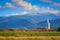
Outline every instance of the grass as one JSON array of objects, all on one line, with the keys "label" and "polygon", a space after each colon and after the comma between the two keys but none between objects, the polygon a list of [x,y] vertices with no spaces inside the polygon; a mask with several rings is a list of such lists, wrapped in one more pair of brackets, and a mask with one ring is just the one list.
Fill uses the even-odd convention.
[{"label": "grass", "polygon": [[0,36],[5,36],[6,37],[10,36],[19,37],[26,37],[29,36],[27,37],[38,36],[60,36],[60,32],[0,32]]},{"label": "grass", "polygon": [[60,40],[60,32],[0,32],[0,40]]}]

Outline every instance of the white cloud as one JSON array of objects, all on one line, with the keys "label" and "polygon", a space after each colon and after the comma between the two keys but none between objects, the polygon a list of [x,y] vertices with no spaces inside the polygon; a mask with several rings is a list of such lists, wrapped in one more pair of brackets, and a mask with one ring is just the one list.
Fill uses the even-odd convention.
[{"label": "white cloud", "polygon": [[4,8],[5,7],[0,5],[0,8]]},{"label": "white cloud", "polygon": [[[13,3],[6,2],[4,6],[0,6],[0,9],[2,7],[7,8],[5,7],[10,8],[15,8],[28,10],[39,10],[39,7],[37,5],[33,5],[30,3],[23,0],[12,0]],[[14,5],[14,3],[15,3],[15,4]]]},{"label": "white cloud", "polygon": [[51,0],[39,0],[43,2],[48,2],[48,3],[52,5],[50,6],[53,6],[60,7],[60,3],[55,2]]},{"label": "white cloud", "polygon": [[40,13],[49,13],[50,9],[48,8],[42,8],[38,11],[40,11]]},{"label": "white cloud", "polygon": [[8,17],[9,16],[21,15],[25,15],[29,13],[27,12],[23,12],[19,13],[15,13],[4,15]]},{"label": "white cloud", "polygon": [[[6,2],[5,7],[8,7],[8,8],[16,8],[17,7],[18,8],[29,10],[31,11],[31,10],[36,10],[38,12],[43,14],[46,14],[47,13],[57,14],[60,13],[60,11],[59,10],[53,10],[53,9],[51,9],[50,7],[47,7],[47,8],[42,8],[37,6],[37,5],[33,5],[31,3],[28,3],[29,2],[23,1],[23,0],[12,0],[13,1],[13,3],[15,3],[15,4],[12,4],[12,3]],[[60,6],[60,4],[58,3],[53,2],[51,0],[39,0],[44,2],[49,2],[50,4],[54,6]],[[13,15],[25,15],[28,14],[28,12],[21,12],[21,13],[12,13],[12,14],[9,14],[5,16],[13,16]],[[2,6],[0,6],[0,8],[2,8]],[[17,4],[18,6],[16,6]],[[16,5],[15,4],[16,4]],[[14,6],[15,5],[15,6]],[[35,14],[36,14],[36,13]]]},{"label": "white cloud", "polygon": [[56,14],[60,13],[60,11],[58,10],[51,10],[50,13]]},{"label": "white cloud", "polygon": [[39,11],[39,6],[38,8],[35,4],[35,6],[33,6],[33,9],[37,11],[38,9]]},{"label": "white cloud", "polygon": [[3,7],[1,6],[0,6],[1,9]]},{"label": "white cloud", "polygon": [[5,7],[11,8],[15,8],[16,7],[12,4],[8,2],[6,2],[5,5]]},{"label": "white cloud", "polygon": [[29,13],[27,12],[24,12],[20,13],[20,15],[25,15]]},{"label": "white cloud", "polygon": [[47,8],[42,8],[37,12],[44,14],[49,13],[56,14],[60,13],[60,11],[58,10],[54,10],[49,7]]},{"label": "white cloud", "polygon": [[60,3],[53,2],[52,5],[53,6],[60,7]]},{"label": "white cloud", "polygon": [[35,4],[34,7],[32,4],[22,0],[13,0],[13,2],[14,2],[19,6],[25,9],[30,10],[38,10],[38,8]]}]

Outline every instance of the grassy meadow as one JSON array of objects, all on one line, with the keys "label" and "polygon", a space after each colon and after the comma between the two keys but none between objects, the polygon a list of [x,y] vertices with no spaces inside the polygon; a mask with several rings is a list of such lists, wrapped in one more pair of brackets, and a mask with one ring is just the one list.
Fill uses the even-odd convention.
[{"label": "grassy meadow", "polygon": [[30,37],[34,36],[32,37],[37,36],[60,36],[60,32],[0,32],[0,36],[5,36],[6,37],[10,36],[19,37],[26,37],[24,36],[28,37],[26,36]]},{"label": "grassy meadow", "polygon": [[2,31],[0,33],[0,40],[60,40],[60,32],[18,32],[12,31],[8,32]]}]

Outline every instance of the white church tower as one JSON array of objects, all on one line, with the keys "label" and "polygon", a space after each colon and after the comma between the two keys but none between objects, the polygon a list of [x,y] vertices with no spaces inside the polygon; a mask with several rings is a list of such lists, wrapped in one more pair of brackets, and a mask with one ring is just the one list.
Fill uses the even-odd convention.
[{"label": "white church tower", "polygon": [[48,18],[47,21],[47,25],[46,29],[49,30],[50,30],[50,23]]}]

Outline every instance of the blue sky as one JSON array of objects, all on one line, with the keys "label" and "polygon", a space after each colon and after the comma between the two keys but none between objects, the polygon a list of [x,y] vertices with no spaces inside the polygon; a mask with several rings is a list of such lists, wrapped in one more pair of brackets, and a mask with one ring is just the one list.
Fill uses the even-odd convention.
[{"label": "blue sky", "polygon": [[6,16],[17,15],[21,15],[32,14],[38,12],[42,14],[51,13],[56,15],[60,15],[60,0],[0,0],[0,16]]}]

